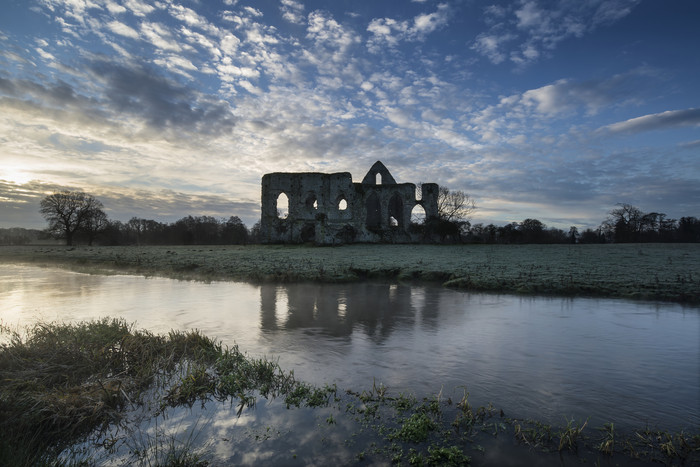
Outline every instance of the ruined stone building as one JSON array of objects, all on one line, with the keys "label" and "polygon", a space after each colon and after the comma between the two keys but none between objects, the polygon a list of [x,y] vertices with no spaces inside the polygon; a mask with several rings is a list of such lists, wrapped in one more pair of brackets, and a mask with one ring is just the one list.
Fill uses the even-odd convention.
[{"label": "ruined stone building", "polygon": [[[426,220],[438,216],[438,185],[434,183],[424,183],[419,194],[414,183],[397,183],[385,166],[377,160],[360,183],[353,183],[351,173],[267,173],[262,177],[261,216],[261,234],[263,243],[297,243],[312,242],[325,245],[359,242],[380,243],[406,243],[420,240],[420,235],[409,230],[412,211],[423,209]],[[285,216],[279,208],[283,204],[283,196],[288,199],[288,212]]]}]

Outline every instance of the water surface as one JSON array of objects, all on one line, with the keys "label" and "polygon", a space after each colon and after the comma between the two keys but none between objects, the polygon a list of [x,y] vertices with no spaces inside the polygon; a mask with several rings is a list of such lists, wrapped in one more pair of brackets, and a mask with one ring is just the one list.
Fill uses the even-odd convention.
[{"label": "water surface", "polygon": [[278,358],[282,368],[294,371],[296,377],[315,384],[336,383],[340,389],[364,390],[383,382],[391,393],[410,392],[420,397],[439,394],[457,400],[468,390],[472,404],[492,403],[512,417],[533,418],[556,425],[566,424],[565,418],[588,419],[592,427],[611,421],[621,428],[699,429],[700,421],[700,309],[673,304],[601,299],[531,298],[502,295],[472,294],[430,286],[366,283],[335,285],[318,284],[260,285],[227,282],[203,283],[156,278],[91,275],[19,265],[4,265],[0,273],[0,319],[5,326],[22,327],[38,321],[73,321],[116,316],[157,333],[195,328],[230,345],[236,344],[250,355]]}]

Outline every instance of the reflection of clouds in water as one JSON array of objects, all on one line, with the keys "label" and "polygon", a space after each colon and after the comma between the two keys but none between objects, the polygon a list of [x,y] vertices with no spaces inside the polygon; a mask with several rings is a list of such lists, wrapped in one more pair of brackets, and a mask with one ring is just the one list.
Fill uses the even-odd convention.
[{"label": "reflection of clouds in water", "polygon": [[[259,398],[255,407],[246,409],[237,417],[236,401],[215,402],[211,401],[202,405],[196,404],[191,408],[168,408],[156,423],[149,421],[149,436],[151,427],[159,428],[162,436],[174,435],[185,446],[189,439],[196,450],[204,448],[214,465],[284,465],[294,461],[302,465],[324,465],[330,462],[345,465],[355,452],[345,442],[359,427],[352,421],[352,417],[341,417],[336,408],[297,408],[287,409],[282,399],[268,400]],[[332,414],[336,423],[329,425],[326,419]]]}]

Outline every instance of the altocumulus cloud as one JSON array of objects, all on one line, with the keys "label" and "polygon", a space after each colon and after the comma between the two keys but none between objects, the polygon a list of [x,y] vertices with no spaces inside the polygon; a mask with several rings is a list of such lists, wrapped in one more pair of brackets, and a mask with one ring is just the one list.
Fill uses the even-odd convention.
[{"label": "altocumulus cloud", "polygon": [[198,92],[160,74],[157,69],[138,63],[120,63],[97,58],[86,62],[87,73],[93,78],[91,86],[79,88],[62,80],[51,83],[42,83],[24,79],[12,79],[0,78],[0,97],[5,105],[21,110],[47,112],[62,120],[74,118],[94,124],[131,125],[141,127],[138,133],[158,132],[173,137],[183,134],[211,136],[217,136],[228,133],[233,129],[236,120],[229,103],[215,97]]},{"label": "altocumulus cloud", "polygon": [[257,216],[260,175],[272,171],[349,171],[358,176],[380,158],[401,181],[435,181],[455,189],[465,189],[478,199],[478,218],[499,223],[537,216],[541,221],[594,225],[616,202],[627,202],[672,216],[697,215],[697,184],[698,66],[689,45],[696,43],[698,2],[650,2],[615,0],[494,2],[490,0],[397,0],[350,2],[312,2],[281,0],[275,2],[147,0],[38,0],[9,3],[0,20],[0,178],[18,185],[3,189],[6,202],[0,205],[0,224],[7,222],[6,211],[37,214],[35,201],[49,185],[19,186],[31,179],[95,192],[117,218],[214,213],[241,215],[250,226]]},{"label": "altocumulus cloud", "polygon": [[199,93],[159,74],[155,69],[150,69],[145,65],[134,63],[124,64],[98,59],[89,64],[90,71],[96,80],[104,85],[103,96],[105,106],[115,113],[125,113],[142,120],[151,128],[160,131],[184,132],[208,135],[218,135],[231,130],[235,121],[232,111],[226,102]]}]

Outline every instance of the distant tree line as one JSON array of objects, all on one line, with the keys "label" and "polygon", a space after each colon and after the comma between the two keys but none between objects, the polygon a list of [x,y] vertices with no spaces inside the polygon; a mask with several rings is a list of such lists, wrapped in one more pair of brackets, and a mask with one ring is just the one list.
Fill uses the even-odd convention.
[{"label": "distant tree line", "polygon": [[[619,204],[596,229],[588,228],[581,232],[573,225],[567,231],[546,225],[537,219],[529,219],[500,226],[479,223],[471,225],[468,218],[476,208],[474,201],[464,192],[441,189],[438,217],[412,223],[413,232],[424,233],[424,240],[441,243],[546,244],[569,243],[700,242],[700,218],[687,216],[677,220],[668,218],[666,214],[654,212],[645,213],[630,204]],[[45,231],[18,228],[0,229],[0,244],[15,245],[46,242],[50,238],[62,239],[69,245],[78,242],[92,245],[94,241],[104,245],[203,245],[260,243],[260,222],[248,229],[238,216],[219,219],[209,216],[188,216],[170,224],[134,217],[127,222],[108,220],[101,203],[91,195],[80,192],[65,191],[44,197],[40,211],[49,224]]]},{"label": "distant tree line", "polygon": [[[134,217],[127,222],[109,220],[103,209],[102,203],[93,196],[80,191],[63,191],[46,196],[40,203],[40,212],[47,221],[49,225],[42,235],[65,240],[66,245],[72,245],[76,242],[91,244],[95,242],[104,245],[201,245],[224,244],[244,244],[259,238],[259,224],[249,231],[239,217],[233,215],[227,219],[219,219],[209,216],[188,216],[172,223],[166,223]],[[8,237],[5,244],[23,244],[32,243],[39,238],[34,231],[27,231],[19,235]]]},{"label": "distant tree line", "polygon": [[201,245],[246,244],[257,240],[259,227],[256,223],[254,230],[250,232],[238,216],[232,216],[227,219],[219,219],[209,216],[187,216],[173,223],[166,223],[134,217],[127,222],[114,221],[109,223],[101,234],[100,240],[102,244],[109,245]]},{"label": "distant tree line", "polygon": [[588,228],[581,232],[574,225],[567,231],[547,226],[537,219],[527,219],[498,227],[492,224],[487,225],[479,224],[462,226],[463,235],[461,241],[469,243],[505,243],[509,244],[528,243],[629,243],[652,242],[674,242],[679,243],[700,242],[700,219],[693,217],[682,217],[678,220],[669,218],[663,213],[645,213],[630,204],[622,204],[610,211],[609,216],[595,229]]},{"label": "distant tree line", "polygon": [[44,230],[21,228],[17,227],[11,228],[0,228],[0,245],[22,245],[44,243],[51,243],[55,242],[52,236]]}]

